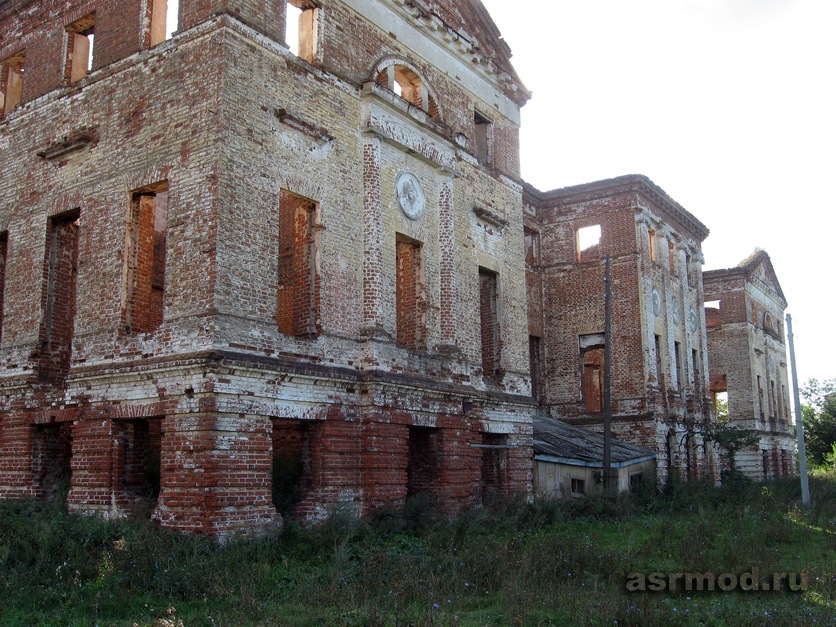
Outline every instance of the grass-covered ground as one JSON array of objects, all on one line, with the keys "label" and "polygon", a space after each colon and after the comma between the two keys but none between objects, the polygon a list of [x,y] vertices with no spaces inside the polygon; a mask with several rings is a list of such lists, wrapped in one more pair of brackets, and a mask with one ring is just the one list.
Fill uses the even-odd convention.
[{"label": "grass-covered ground", "polygon": [[[802,512],[797,479],[727,490],[681,484],[658,498],[593,499],[488,508],[453,521],[438,522],[426,503],[414,503],[403,513],[383,513],[359,524],[337,516],[317,529],[304,529],[290,524],[281,537],[234,541],[221,546],[200,538],[161,531],[146,521],[104,522],[95,518],[65,514],[59,503],[0,502],[0,625],[353,625],[791,625],[836,625],[836,473],[816,475],[811,482],[813,508]],[[773,572],[805,573],[807,591],[757,592],[725,591],[626,592],[628,574],[695,572],[740,574],[754,569],[769,583]]]}]

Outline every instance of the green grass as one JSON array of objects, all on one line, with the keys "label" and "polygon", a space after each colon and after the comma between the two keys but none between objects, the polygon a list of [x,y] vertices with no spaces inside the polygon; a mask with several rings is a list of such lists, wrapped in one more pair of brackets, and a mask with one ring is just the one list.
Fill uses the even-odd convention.
[{"label": "green grass", "polygon": [[[815,476],[811,482],[813,508],[803,512],[796,479],[724,489],[682,483],[656,499],[638,497],[498,505],[449,521],[436,519],[427,503],[415,502],[403,512],[384,512],[359,523],[338,515],[314,530],[288,524],[282,536],[217,544],[205,539],[163,531],[144,521],[105,522],[93,517],[66,514],[58,502],[0,501],[0,625],[153,625],[157,627],[205,625],[713,625],[836,625],[836,472]],[[810,580],[806,592],[625,592],[628,573],[683,572],[741,573],[754,567],[762,573],[803,571]]]}]

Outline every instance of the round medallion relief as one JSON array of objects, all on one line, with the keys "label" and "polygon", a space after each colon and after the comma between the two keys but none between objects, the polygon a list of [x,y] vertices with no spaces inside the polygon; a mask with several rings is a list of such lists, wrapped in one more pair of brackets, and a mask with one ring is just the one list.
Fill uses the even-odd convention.
[{"label": "round medallion relief", "polygon": [[672,320],[675,325],[679,325],[681,318],[681,309],[679,301],[675,298],[673,298],[671,304],[672,311],[671,312]]},{"label": "round medallion relief", "polygon": [[659,292],[657,288],[652,288],[652,305],[654,316],[658,317],[661,312],[661,298]]},{"label": "round medallion relief", "polygon": [[425,205],[425,196],[420,182],[414,174],[405,170],[399,174],[395,183],[396,193],[400,207],[405,215],[412,220],[416,220],[420,216],[424,209]]},{"label": "round medallion relief", "polygon": [[689,310],[689,326],[692,332],[694,332],[697,330],[698,322],[698,317],[696,309],[692,306]]}]

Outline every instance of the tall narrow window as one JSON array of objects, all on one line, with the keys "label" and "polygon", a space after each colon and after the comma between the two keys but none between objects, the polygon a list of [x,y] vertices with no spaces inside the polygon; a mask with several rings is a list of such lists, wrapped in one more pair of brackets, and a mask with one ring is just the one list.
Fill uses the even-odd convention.
[{"label": "tall narrow window", "polygon": [[291,0],[287,2],[286,25],[286,36],[285,40],[290,50],[299,57],[311,63],[316,62],[317,48],[319,9],[313,4],[304,0]]},{"label": "tall narrow window", "polygon": [[759,404],[759,412],[761,420],[765,419],[764,418],[763,393],[761,377],[759,374],[757,377],[758,400]]},{"label": "tall narrow window", "polygon": [[656,259],[656,232],[652,229],[648,229],[648,233],[649,241],[648,239],[649,247],[648,252],[650,261],[655,263]]},{"label": "tall narrow window", "polygon": [[396,244],[396,307],[397,345],[415,350],[423,348],[425,339],[424,324],[424,308],[422,266],[422,252],[421,243],[398,234]]},{"label": "tall narrow window", "polygon": [[530,266],[538,265],[540,256],[540,233],[535,231],[527,229],[524,229],[525,255],[526,264]]},{"label": "tall narrow window", "polygon": [[25,54],[22,52],[6,59],[0,63],[0,110],[3,114],[7,114],[16,108],[21,101],[24,70]]},{"label": "tall narrow window", "polygon": [[129,224],[126,261],[128,266],[125,325],[128,332],[150,332],[162,325],[165,284],[165,274],[168,204],[168,182],[162,182],[133,192],[131,196],[131,212]]},{"label": "tall narrow window", "polygon": [[5,283],[7,258],[8,252],[8,233],[3,231],[0,235],[0,342],[2,339],[4,303]]},{"label": "tall narrow window", "polygon": [[92,70],[95,21],[95,13],[91,13],[67,27],[67,52],[65,78],[71,82],[75,82],[83,78]]},{"label": "tall narrow window", "polygon": [[770,418],[775,417],[777,412],[777,405],[775,387],[775,381],[770,379],[770,385],[769,408]]},{"label": "tall narrow window", "polygon": [[604,388],[603,381],[604,367],[605,333],[579,336],[579,345],[582,367],[582,395],[584,407],[584,411],[592,413],[599,413],[603,411],[603,398]]},{"label": "tall narrow window", "polygon": [[693,382],[695,390],[699,388],[699,357],[697,349],[692,349],[692,372]]},{"label": "tall narrow window", "polygon": [[297,336],[308,336],[318,333],[319,285],[319,275],[317,270],[315,236],[316,202],[281,189],[280,197],[279,220],[278,299],[276,320],[279,330],[286,335]]},{"label": "tall narrow window", "polygon": [[492,160],[491,148],[492,126],[490,120],[478,112],[474,111],[474,145],[475,155],[478,161],[483,165],[490,165]]},{"label": "tall narrow window", "polygon": [[529,353],[531,384],[532,398],[538,401],[542,401],[543,391],[542,354],[542,338],[531,335],[529,337]]},{"label": "tall narrow window", "polygon": [[661,341],[661,337],[658,335],[654,335],[655,348],[656,362],[656,370],[657,386],[661,388],[662,384],[662,372]]},{"label": "tall narrow window", "polygon": [[77,209],[50,218],[47,228],[47,241],[44,276],[43,303],[41,329],[43,363],[41,373],[47,378],[66,372],[70,362],[75,306],[78,247],[78,221],[80,213]]},{"label": "tall narrow window", "polygon": [[669,241],[668,246],[668,250],[669,270],[671,274],[676,274],[676,251],[674,243]]},{"label": "tall narrow window", "polygon": [[493,377],[499,373],[501,352],[501,347],[498,310],[498,279],[497,274],[484,268],[479,268],[480,314],[480,324],[482,355],[482,364],[483,372],[486,377]]},{"label": "tall narrow window", "polygon": [[179,21],[179,0],[148,0],[149,20],[148,37],[147,41],[149,46],[154,46],[172,37],[173,33],[177,30]]},{"label": "tall narrow window", "polygon": [[682,355],[681,344],[678,342],[674,342],[674,377],[676,381],[677,390],[682,390],[682,383],[681,379],[682,375]]}]

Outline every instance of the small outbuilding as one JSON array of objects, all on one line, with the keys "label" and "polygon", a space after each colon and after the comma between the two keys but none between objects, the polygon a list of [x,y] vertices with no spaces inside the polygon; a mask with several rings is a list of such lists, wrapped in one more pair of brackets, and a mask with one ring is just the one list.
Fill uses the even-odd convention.
[{"label": "small outbuilding", "polygon": [[[537,497],[556,498],[577,497],[603,492],[603,473],[604,439],[603,435],[581,427],[571,425],[551,418],[539,417],[534,420],[534,489]],[[619,492],[627,491],[641,482],[656,482],[656,452],[639,446],[613,439],[611,446],[611,465],[613,472],[617,474],[617,488]]]}]

